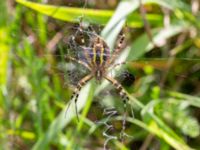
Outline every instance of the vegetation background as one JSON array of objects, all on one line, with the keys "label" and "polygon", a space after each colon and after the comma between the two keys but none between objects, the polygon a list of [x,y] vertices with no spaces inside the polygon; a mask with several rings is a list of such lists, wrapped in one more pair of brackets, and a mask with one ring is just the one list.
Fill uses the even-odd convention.
[{"label": "vegetation background", "polygon": [[[196,0],[143,0],[142,6],[138,0],[128,0],[124,1],[114,0],[90,0],[86,1],[78,0],[53,0],[49,1],[37,0],[32,1],[18,0],[0,0],[0,7],[0,124],[0,150],[22,150],[31,149],[35,150],[52,149],[65,150],[88,149],[92,150],[101,149],[143,150],[150,149],[169,150],[174,149],[181,150],[200,149],[200,108],[200,51],[199,20],[200,16],[199,9],[200,2]],[[62,57],[68,50],[66,41],[70,36],[75,34],[77,25],[80,24],[80,17],[87,27],[89,23],[105,40],[112,49],[119,33],[126,24],[126,43],[119,59],[130,63],[115,72],[118,78],[129,93],[130,101],[128,105],[129,114],[125,132],[129,135],[125,139],[124,143],[120,142],[119,134],[122,127],[120,119],[123,114],[123,106],[117,93],[112,86],[106,82],[99,86],[93,80],[83,88],[77,104],[80,114],[80,119],[78,123],[74,111],[74,105],[71,105],[65,117],[66,107],[73,90],[69,83],[76,78],[71,79],[65,71],[72,68],[71,64],[65,62]],[[134,82],[127,77],[127,70],[136,77]],[[119,115],[109,116],[113,111],[117,111]],[[114,128],[107,133],[108,124]],[[74,65],[78,69],[73,72],[82,71],[81,67]],[[114,106],[115,110],[105,110]]]}]

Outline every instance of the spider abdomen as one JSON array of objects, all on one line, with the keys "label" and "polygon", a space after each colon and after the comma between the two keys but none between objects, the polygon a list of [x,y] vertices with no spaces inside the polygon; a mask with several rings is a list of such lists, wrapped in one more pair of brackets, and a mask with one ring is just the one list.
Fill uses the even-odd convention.
[{"label": "spider abdomen", "polygon": [[92,49],[92,60],[95,67],[103,66],[101,67],[103,67],[109,58],[109,49],[105,42],[99,37],[98,37],[93,41],[95,42],[91,45],[93,46]]},{"label": "spider abdomen", "polygon": [[103,54],[104,50],[103,47],[97,46],[99,47],[94,47],[93,50],[93,63],[96,65],[94,66],[99,66],[103,64],[104,63]]}]

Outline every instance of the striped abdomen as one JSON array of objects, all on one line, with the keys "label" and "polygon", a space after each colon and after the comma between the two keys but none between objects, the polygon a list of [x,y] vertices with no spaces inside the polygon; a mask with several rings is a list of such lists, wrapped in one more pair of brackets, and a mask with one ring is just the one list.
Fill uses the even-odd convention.
[{"label": "striped abdomen", "polygon": [[110,52],[109,54],[109,49],[105,42],[99,37],[96,37],[96,38],[92,46],[92,56],[91,54],[93,65],[94,63],[94,66],[98,67],[102,67],[106,64],[105,63],[109,58]]}]

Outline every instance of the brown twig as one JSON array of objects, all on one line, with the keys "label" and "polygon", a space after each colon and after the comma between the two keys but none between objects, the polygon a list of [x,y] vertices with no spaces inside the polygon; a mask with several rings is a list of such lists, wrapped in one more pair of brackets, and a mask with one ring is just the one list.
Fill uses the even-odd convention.
[{"label": "brown twig", "polygon": [[149,146],[154,137],[154,135],[153,134],[149,134],[146,138],[143,144],[139,150],[147,150],[147,149]]},{"label": "brown twig", "polygon": [[146,18],[146,11],[142,3],[142,0],[139,0],[139,4],[140,12],[144,25],[144,27],[147,33],[147,35],[150,41],[154,46],[154,47],[158,47],[154,41],[153,40],[152,31],[151,33],[151,28]]}]

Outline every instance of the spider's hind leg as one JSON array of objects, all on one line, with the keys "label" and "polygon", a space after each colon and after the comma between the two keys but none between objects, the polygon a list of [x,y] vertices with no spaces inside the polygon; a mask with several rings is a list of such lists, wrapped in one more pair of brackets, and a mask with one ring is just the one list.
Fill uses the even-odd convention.
[{"label": "spider's hind leg", "polygon": [[103,77],[106,79],[113,84],[113,85],[117,90],[119,93],[121,98],[122,98],[124,106],[124,112],[122,124],[122,130],[120,136],[120,137],[123,143],[124,141],[124,136],[126,135],[125,132],[126,125],[127,111],[127,101],[129,101],[129,98],[126,92],[122,86],[118,81],[113,78],[107,76]]},{"label": "spider's hind leg", "polygon": [[[77,102],[80,92],[81,88],[85,85],[86,85],[87,82],[92,79],[93,75],[91,74],[90,74],[86,76],[79,81],[70,99],[70,101],[73,101],[74,99],[75,107],[76,115],[79,122],[78,112],[77,105],[76,106]],[[66,112],[66,114],[68,110],[71,103],[72,102],[70,102],[67,108]]]}]

